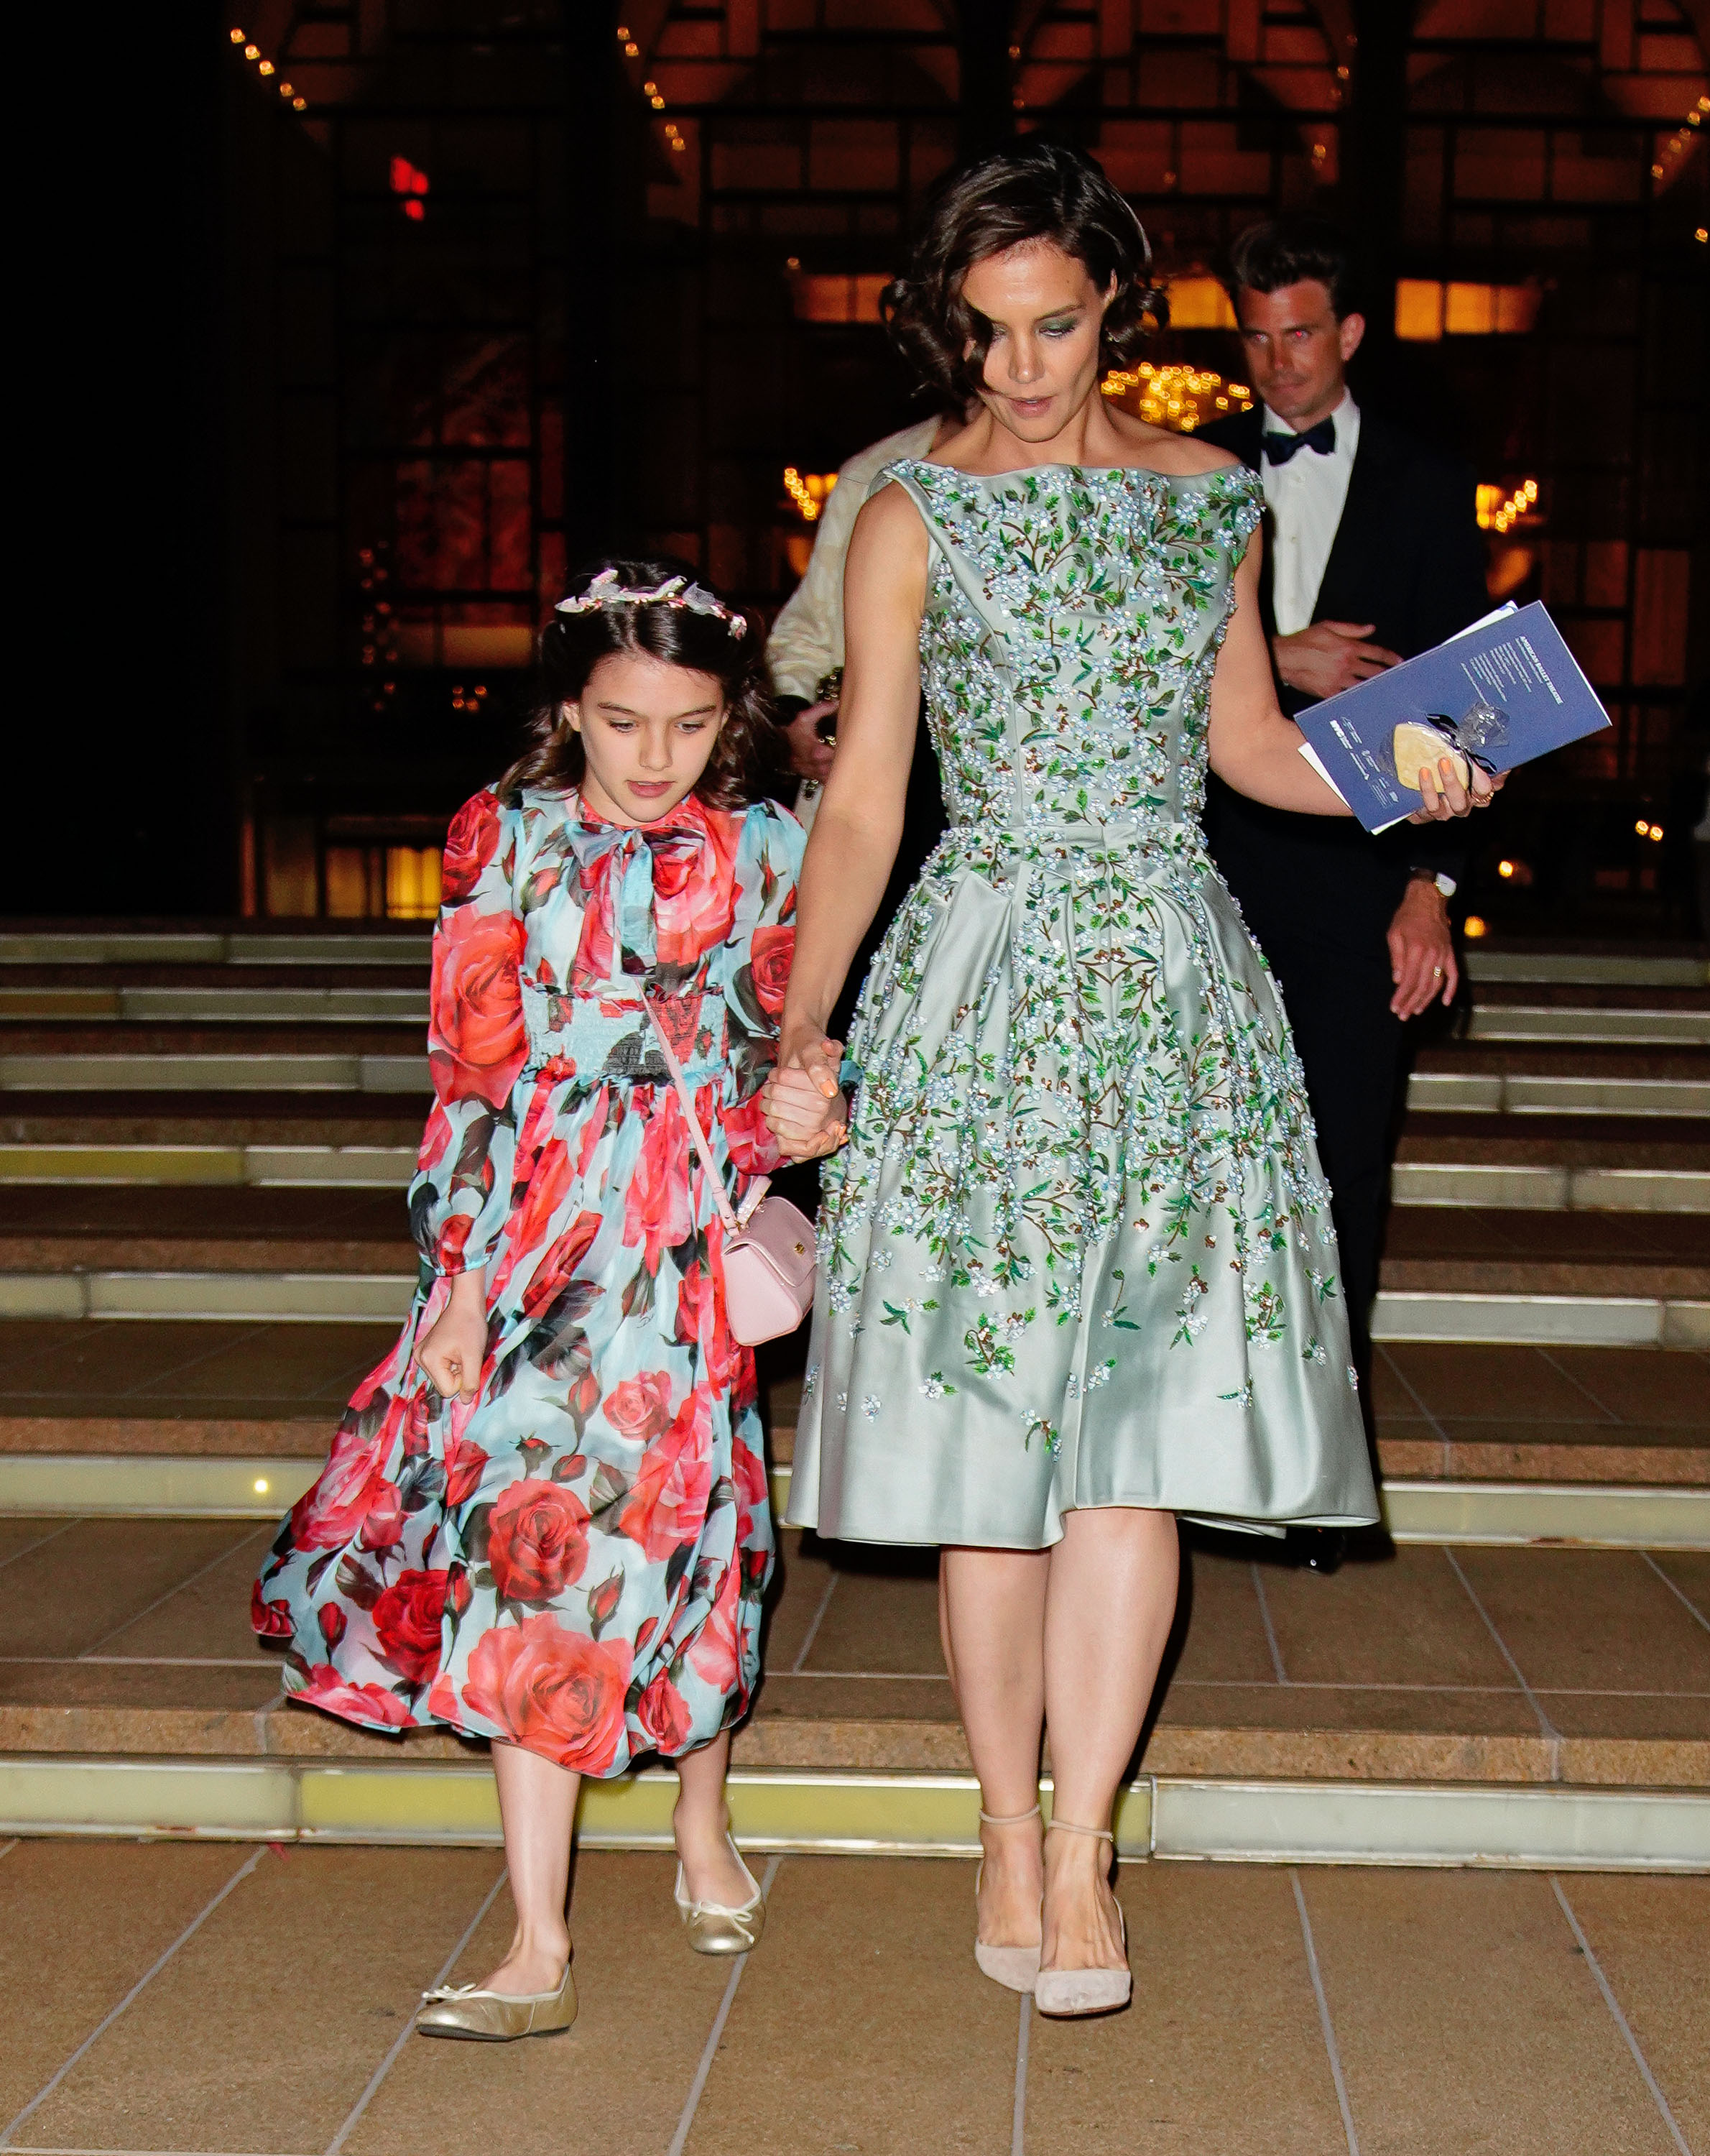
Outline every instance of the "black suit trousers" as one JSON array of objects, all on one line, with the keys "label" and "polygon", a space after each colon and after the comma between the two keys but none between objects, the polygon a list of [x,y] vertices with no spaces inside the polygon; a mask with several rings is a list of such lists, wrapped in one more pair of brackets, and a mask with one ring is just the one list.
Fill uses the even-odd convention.
[{"label": "black suit trousers", "polygon": [[1388,1008],[1394,988],[1386,960],[1325,948],[1272,932],[1262,937],[1262,947],[1278,982],[1304,1070],[1323,1168],[1329,1183],[1353,1345],[1363,1387],[1369,1378],[1370,1309],[1375,1295],[1388,1193],[1390,1155],[1402,1045],[1402,1023]]}]

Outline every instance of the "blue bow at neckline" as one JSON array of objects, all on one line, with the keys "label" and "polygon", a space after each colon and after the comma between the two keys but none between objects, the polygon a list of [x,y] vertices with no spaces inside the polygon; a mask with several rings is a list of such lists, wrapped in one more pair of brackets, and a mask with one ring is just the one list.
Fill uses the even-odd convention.
[{"label": "blue bow at neckline", "polygon": [[709,844],[709,834],[699,804],[691,795],[658,823],[645,826],[626,826],[607,822],[581,806],[569,826],[570,845],[583,875],[617,855],[622,864],[612,870],[620,877],[614,910],[619,968],[627,973],[626,957],[639,961],[642,971],[653,967],[658,953],[654,902],[654,861],[663,856],[681,857]]}]

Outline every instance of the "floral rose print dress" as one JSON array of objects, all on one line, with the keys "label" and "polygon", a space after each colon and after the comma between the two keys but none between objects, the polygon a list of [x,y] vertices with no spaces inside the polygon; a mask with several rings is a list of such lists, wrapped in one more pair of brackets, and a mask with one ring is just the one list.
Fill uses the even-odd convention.
[{"label": "floral rose print dress", "polygon": [[1130,1504],[1253,1527],[1371,1521],[1377,1513],[1351,1370],[1334,1237],[1300,1070],[1275,984],[1207,854],[1201,826],[1211,674],[1233,603],[1233,573],[1262,511],[1257,478],[1237,466],[1194,476],[1056,466],[980,477],[910,460],[880,476],[904,486],[928,527],[931,568],[920,643],[925,691],[951,826],[899,913],[868,975],[847,1050],[862,1074],[848,1144],[823,1170],[819,1288],[789,1517],[851,1539],[1040,1548],[1057,1540],[1068,1508]]},{"label": "floral rose print dress", "polygon": [[[760,1110],[792,951],[801,829],[769,804],[726,815],[690,799],[639,829],[600,822],[572,795],[525,793],[514,808],[484,793],[461,810],[447,842],[443,909],[434,942],[430,1057],[436,1099],[408,1202],[422,1280],[397,1346],[352,1399],[321,1477],[286,1517],[253,1592],[257,1631],[287,1644],[286,1690],[299,1701],[380,1731],[443,1723],[469,1736],[507,1738],[577,1771],[611,1776],[645,1752],[674,1756],[706,1743],[744,1712],[758,1675],[758,1620],[774,1548],[751,1352],[730,1342],[722,1304],[719,1219],[643,1008],[654,999],[731,1188],[779,1164]],[[474,1401],[442,1401],[413,1359],[457,1273],[485,1267],[488,1349]]]}]

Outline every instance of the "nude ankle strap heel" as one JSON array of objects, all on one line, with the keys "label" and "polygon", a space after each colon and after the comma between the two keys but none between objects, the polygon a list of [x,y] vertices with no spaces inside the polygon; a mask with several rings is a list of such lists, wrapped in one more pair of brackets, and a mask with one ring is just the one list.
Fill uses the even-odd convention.
[{"label": "nude ankle strap heel", "polygon": [[[1132,1994],[1132,1973],[1125,1963],[1121,1969],[1098,1968],[1064,1970],[1040,1969],[1034,1988],[1036,2008],[1041,2014],[1057,2018],[1073,2018],[1111,2012],[1128,2005]],[[1052,1817],[1046,1832],[1061,1831],[1114,1845],[1113,1831]],[[1125,1953],[1127,1944],[1125,1920],[1119,1905],[1118,1914]]]},{"label": "nude ankle strap heel", "polygon": [[[1039,1971],[1040,1946],[995,1946],[981,1942],[976,1936],[975,1952],[977,1967],[989,1978],[1018,1993],[1032,1993]],[[981,1825],[1005,1826],[1021,1825],[1041,1815],[1037,1803],[1024,1812],[1006,1815],[992,1815],[981,1809],[978,1814]],[[975,1890],[977,1902],[983,1871],[983,1856],[977,1869]]]}]

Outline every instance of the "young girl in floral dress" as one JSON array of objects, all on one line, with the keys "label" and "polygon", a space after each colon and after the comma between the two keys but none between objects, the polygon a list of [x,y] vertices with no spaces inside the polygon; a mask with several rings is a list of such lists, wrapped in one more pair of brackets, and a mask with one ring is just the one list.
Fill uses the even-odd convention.
[{"label": "young girl in floral dress", "polygon": [[756,1943],[765,1914],[758,1887],[730,1840],[724,1791],[730,1736],[757,1680],[759,1613],[774,1551],[751,1352],[731,1342],[723,1306],[720,1220],[648,1011],[669,1037],[732,1193],[780,1161],[760,1110],[791,955],[801,831],[781,809],[745,798],[744,778],[766,721],[758,634],[745,618],[665,562],[613,561],[578,584],[541,639],[547,701],[531,752],[453,822],[433,956],[430,1058],[435,1096],[408,1202],[423,1278],[397,1346],[351,1401],[321,1476],[287,1517],[254,1590],[256,1630],[287,1645],[286,1688],[296,1700],[381,1732],[441,1724],[491,1741],[518,1928],[509,1952],[484,1986],[429,1994],[417,2025],[424,2034],[501,2040],[568,2028],[576,2013],[566,1914],[570,1840],[580,1776],[612,1777],[653,1752],[678,1767],[677,1901],[698,1951],[737,1953]]}]

